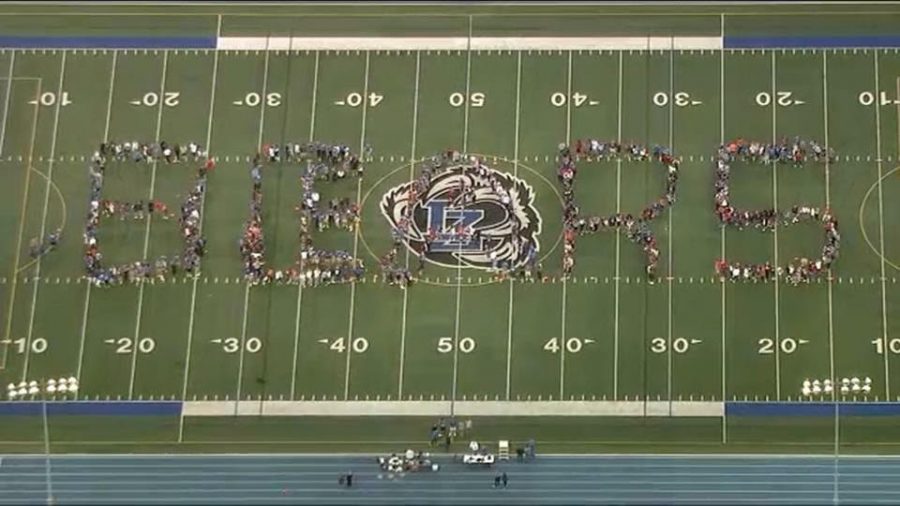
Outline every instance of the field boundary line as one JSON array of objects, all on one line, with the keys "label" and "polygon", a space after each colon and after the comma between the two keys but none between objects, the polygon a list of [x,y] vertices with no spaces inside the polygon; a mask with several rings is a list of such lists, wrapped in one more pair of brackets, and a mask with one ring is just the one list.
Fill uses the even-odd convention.
[{"label": "field boundary line", "polygon": [[305,50],[361,51],[384,50],[390,51],[399,50],[474,51],[541,50],[564,51],[631,50],[648,51],[669,49],[690,50],[716,50],[724,47],[723,38],[718,36],[695,36],[691,37],[669,36],[557,37],[420,37],[396,36],[352,37],[234,36],[232,37],[218,37],[216,51],[272,50],[276,51],[291,48]]},{"label": "field boundary line", "polygon": [[[567,294],[568,276],[563,275],[561,279],[562,283],[561,306],[561,331],[559,341],[560,358],[559,381],[559,399],[564,400],[565,372],[566,339],[567,307]],[[573,53],[569,50],[567,61],[567,80],[566,123],[565,144],[567,148],[571,145],[571,106],[573,71]]]},{"label": "field boundary line", "polygon": [[[6,80],[7,84],[4,102],[4,109],[2,121],[0,125],[0,155],[3,154],[5,146],[5,137],[7,126],[9,107],[12,88],[15,57],[17,52],[13,50],[10,57],[8,76]],[[15,266],[17,269],[18,265]]]},{"label": "field boundary line", "polygon": [[[620,327],[619,317],[620,307],[620,253],[621,235],[620,228],[616,227],[616,236],[615,270],[614,283],[614,352],[613,375],[613,399],[618,400],[619,339]],[[617,141],[620,145],[622,141],[622,114],[623,92],[623,53],[619,52],[618,68],[617,118]],[[621,213],[621,157],[616,157],[616,214]]]},{"label": "field boundary line", "polygon": [[[344,390],[344,399],[349,400],[349,393],[351,366],[351,358],[353,354],[354,330],[356,291],[356,281],[350,283],[350,293],[347,342],[345,367]],[[368,99],[364,98],[361,111],[361,128],[359,146],[359,156],[364,157],[365,148]],[[368,97],[370,66],[370,53],[366,52],[363,88],[363,97]],[[361,223],[362,212],[360,210],[360,221],[355,224],[353,247],[353,258],[357,258]],[[362,194],[362,176],[358,176],[357,183],[356,203],[358,210],[361,206]]]},{"label": "field boundary line", "polygon": [[[196,272],[193,276],[191,294],[187,341],[185,350],[185,363],[183,373],[183,381],[181,397],[182,401],[186,401],[189,380],[195,321],[198,284],[200,272]],[[217,51],[213,57],[213,66],[211,79],[209,109],[205,147],[208,158],[212,156],[211,148],[214,111],[215,105],[219,55]],[[202,199],[200,203],[200,221],[198,225],[198,234],[202,237],[204,220],[203,220],[209,180],[207,172]],[[184,417],[182,409],[179,419],[178,442],[182,442],[184,433]],[[217,32],[221,32],[222,15],[219,15]]]},{"label": "field boundary line", "polygon": [[[298,286],[297,300],[295,318],[294,346],[292,362],[292,366],[290,390],[290,396],[291,400],[295,400],[296,386],[296,380],[298,363],[301,323],[301,316],[303,285],[301,282]],[[316,122],[318,83],[320,56],[320,52],[316,50],[315,55],[313,77],[313,87],[311,95],[310,117],[309,132],[308,139],[311,144],[314,140],[315,126]]]},{"label": "field boundary line", "polygon": [[[42,242],[46,234],[46,221],[49,205],[49,200],[58,136],[59,118],[62,100],[57,100],[54,115],[54,120],[48,165],[47,181],[44,194],[44,200],[41,224],[39,235]],[[40,283],[39,282],[42,264],[42,257],[38,256],[35,269],[35,280],[28,327],[25,345],[22,375],[22,381],[26,380],[29,368],[35,316]],[[61,97],[64,84],[66,65],[66,54],[63,53],[61,59],[59,81],[57,92],[57,97]],[[29,173],[32,165],[29,161]]]},{"label": "field boundary line", "polygon": [[[780,349],[781,345],[780,328],[780,277],[776,268],[774,284],[774,312],[775,324],[774,328],[775,346],[775,371],[776,399],[781,401]],[[773,208],[777,216],[779,207],[778,202],[778,187],[777,182],[778,162],[772,162],[773,182]],[[776,97],[776,71],[776,50],[771,50],[771,96]],[[777,105],[774,100],[771,105],[772,109],[772,144],[777,144]],[[774,226],[774,264],[779,267],[779,249],[778,234],[779,224],[777,219]]]},{"label": "field boundary line", "polygon": [[[442,416],[446,414],[451,404],[455,404],[455,415],[460,416],[543,417],[595,416],[610,417],[628,416],[641,418],[678,416],[697,417],[722,417],[725,411],[725,403],[720,401],[547,401],[466,401],[460,400],[408,401],[285,401],[263,400],[260,407],[245,405],[237,411],[239,416]],[[184,406],[185,416],[231,416],[237,401],[185,401]]]},{"label": "field boundary line", "polygon": [[[350,12],[255,12],[246,12],[230,12],[223,15],[231,17],[327,17],[372,18],[399,17],[414,18],[418,17],[463,18],[467,16],[478,17],[536,17],[559,16],[557,11],[511,12],[493,12],[462,14],[443,12],[354,13]],[[10,17],[21,16],[56,16],[157,17],[212,17],[216,13],[192,12],[149,12],[145,11],[131,12],[60,12],[52,13],[17,11],[0,12],[0,16]],[[563,13],[568,16],[649,17],[673,16],[678,17],[713,17],[721,14],[716,12],[682,12],[675,9],[668,12],[613,12],[603,13],[595,11],[567,11]],[[897,15],[897,11],[883,10],[861,11],[821,11],[814,14],[828,16]],[[748,17],[759,16],[772,16],[773,12],[737,11],[727,15]],[[809,16],[812,12],[794,11],[782,11],[775,13],[779,16]],[[225,3],[215,3],[193,2],[180,5],[224,5]],[[808,2],[817,5],[833,4],[831,2]],[[840,5],[852,5],[854,2],[833,2]],[[790,2],[774,2],[780,5],[790,5]],[[277,5],[269,3],[267,7]]]},{"label": "field boundary line", "polygon": [[[521,87],[522,53],[518,51],[517,58],[516,83],[516,97],[515,130],[513,160],[513,172],[515,177],[518,177],[520,137]],[[506,388],[505,392],[506,400],[509,401],[511,396],[511,371],[513,328],[514,300],[514,282],[510,278],[509,283],[508,331],[507,340],[506,381]]]},{"label": "field boundary line", "polygon": [[[85,299],[83,308],[82,321],[80,332],[80,339],[76,378],[81,384],[84,359],[84,354],[86,342],[87,326],[89,315],[90,301],[92,282],[86,277]],[[111,118],[112,104],[114,93],[116,70],[118,59],[118,52],[113,52],[110,75],[107,105],[104,127],[103,139],[104,143],[108,141]],[[75,399],[77,400],[82,393],[80,390],[76,392]]]},{"label": "field boundary line", "polygon": [[[881,121],[880,108],[876,105],[875,109],[876,125],[876,161],[879,178],[877,184],[878,190],[880,246],[879,244],[881,288],[882,336],[884,343],[885,400],[889,400],[891,396],[888,337],[888,317],[886,300],[884,243],[883,194],[883,175],[882,154]],[[881,96],[879,64],[879,55],[877,50],[873,51],[874,66],[875,94],[877,98]]]},{"label": "field boundary line", "polygon": [[[413,112],[410,157],[410,164],[409,179],[411,185],[414,182],[415,176],[415,165],[418,119],[419,92],[420,82],[421,52],[417,50],[416,55],[415,81],[414,86]],[[400,360],[398,378],[398,400],[402,400],[405,368],[405,362],[408,306],[409,294],[408,288],[404,286],[402,309],[400,351]],[[409,269],[409,261],[410,255],[409,248],[405,248],[405,265],[408,272]]]},{"label": "field boundary line", "polygon": [[[241,394],[244,362],[246,344],[249,304],[251,285],[249,282],[245,282],[245,289],[243,305],[240,346],[238,364],[236,383],[235,404],[235,416],[239,407]],[[256,152],[259,153],[262,148],[262,144],[264,132],[265,111],[266,109],[265,105],[260,103],[260,112],[257,143],[255,147]],[[270,58],[270,51],[265,51],[263,77],[262,90],[261,97],[265,97],[268,92],[268,77]]]},{"label": "field boundary line", "polygon": [[[133,399],[139,344],[141,340],[140,334],[142,319],[144,293],[146,282],[141,282],[139,287],[137,312],[134,335],[132,339],[133,351],[128,393],[128,398]],[[165,50],[163,54],[163,63],[161,76],[159,96],[163,98],[165,91],[169,51]],[[142,256],[142,260],[146,261],[148,253],[150,240],[150,233],[152,222],[152,214],[148,213]],[[149,192],[149,201],[153,200],[155,196],[156,175],[158,166],[158,160],[154,159],[151,172],[151,180]],[[164,101],[160,99],[157,116],[157,124],[154,138],[156,143],[160,142],[160,138]]]}]

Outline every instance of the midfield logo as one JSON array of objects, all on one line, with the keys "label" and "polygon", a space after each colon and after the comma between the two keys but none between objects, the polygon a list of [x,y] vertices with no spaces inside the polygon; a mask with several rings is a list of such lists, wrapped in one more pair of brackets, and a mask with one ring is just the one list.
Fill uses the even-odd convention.
[{"label": "midfield logo", "polygon": [[[393,188],[382,197],[380,209],[393,228],[402,230],[402,241],[414,254],[429,244],[426,259],[432,263],[444,266],[489,269],[496,265],[506,265],[514,269],[523,266],[538,254],[542,220],[534,204],[535,192],[529,184],[513,175],[482,166],[458,165],[449,168],[432,178],[425,194],[410,203],[412,183],[406,183]],[[406,216],[411,217],[409,227],[403,230],[401,226]]]}]

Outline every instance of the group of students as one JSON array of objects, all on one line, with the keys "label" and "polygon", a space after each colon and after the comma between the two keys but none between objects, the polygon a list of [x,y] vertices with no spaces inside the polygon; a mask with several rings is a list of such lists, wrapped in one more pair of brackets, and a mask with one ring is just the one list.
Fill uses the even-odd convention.
[{"label": "group of students", "polygon": [[[650,222],[657,217],[675,202],[680,161],[676,159],[670,149],[660,146],[654,146],[650,151],[644,146],[635,143],[624,145],[616,141],[602,142],[595,139],[575,141],[574,151],[566,144],[560,144],[558,180],[563,190],[563,216],[564,230],[563,273],[567,278],[574,270],[577,236],[620,228],[624,228],[627,238],[639,245],[647,256],[646,272],[651,283],[655,282],[660,253],[656,239],[650,227]],[[628,213],[617,213],[607,216],[583,216],[575,200],[575,183],[577,174],[576,161],[583,157],[589,157],[601,160],[607,158],[625,158],[638,161],[656,160],[666,168],[666,182],[664,195],[642,210],[638,217]]]},{"label": "group of students", "polygon": [[62,228],[58,228],[52,232],[47,233],[43,239],[39,241],[38,237],[34,237],[30,240],[29,249],[29,256],[34,260],[48,253],[57,247],[61,238]]},{"label": "group of students", "polygon": [[715,211],[722,225],[733,225],[741,229],[751,226],[763,231],[774,231],[777,224],[789,225],[811,220],[822,223],[825,234],[825,240],[819,258],[795,257],[786,268],[772,265],[768,262],[761,264],[745,264],[718,259],[715,264],[716,272],[722,279],[768,281],[783,275],[788,283],[797,284],[814,280],[827,273],[839,254],[841,240],[837,220],[828,208],[822,209],[817,207],[796,205],[785,211],[778,211],[773,208],[752,211],[738,210],[729,202],[731,165],[734,161],[773,163],[790,163],[800,168],[810,159],[820,162],[832,162],[835,154],[814,141],[796,138],[791,142],[784,140],[777,144],[768,144],[737,139],[719,147],[715,159]]},{"label": "group of students", "polygon": [[123,162],[127,161],[152,163],[156,161],[162,161],[166,163],[178,163],[185,161],[198,162],[208,158],[208,154],[200,144],[193,142],[185,144],[170,144],[165,141],[155,142],[144,144],[137,141],[127,141],[123,142],[109,141],[100,144],[99,150],[94,153],[93,161],[97,162],[101,159],[110,159],[117,162]]},{"label": "group of students", "polygon": [[[214,169],[215,163],[198,144],[190,142],[184,150],[169,148],[165,141],[149,144],[127,143],[121,144],[105,143],[94,153],[89,169],[90,188],[89,207],[83,239],[85,249],[84,260],[88,281],[98,286],[116,285],[130,282],[136,283],[153,279],[164,281],[169,275],[176,276],[181,268],[191,276],[199,273],[200,259],[206,252],[206,241],[200,231],[201,211],[206,191],[208,172]],[[101,199],[104,177],[109,157],[116,162],[133,162],[166,160],[175,163],[184,159],[183,152],[188,154],[197,165],[196,177],[189,192],[180,209],[179,226],[183,244],[182,251],[171,258],[162,256],[154,260],[143,259],[119,266],[106,266],[103,262],[103,254],[100,250],[98,235],[101,218],[119,216],[123,219],[130,214],[135,220],[150,216],[155,212],[167,220],[172,216],[166,205],[156,200],[131,204],[111,200]],[[144,158],[124,155],[137,152]]]},{"label": "group of students", "polygon": [[[399,263],[400,252],[406,238],[410,237],[410,230],[413,225],[413,213],[417,206],[427,195],[433,179],[450,168],[464,162],[464,156],[455,150],[446,150],[417,164],[418,171],[411,182],[407,197],[405,213],[391,230],[392,242],[391,249],[379,259],[379,263],[382,274],[382,279],[389,284],[404,288],[414,283],[415,279],[406,262]],[[426,256],[430,249],[430,244],[437,240],[437,230],[427,230],[420,245],[413,246],[413,253],[418,258],[417,276],[421,275],[425,268]],[[460,234],[465,234],[466,230],[459,230]]]},{"label": "group of students", "polygon": [[[358,156],[344,146],[316,142],[303,144],[286,144],[284,150],[278,145],[268,144],[264,146],[262,153],[255,156],[251,170],[251,178],[253,182],[250,210],[250,216],[245,225],[239,248],[242,259],[244,276],[251,284],[276,282],[307,286],[354,281],[360,279],[364,273],[363,262],[347,251],[339,250],[325,250],[314,247],[312,237],[313,230],[322,231],[333,226],[352,232],[359,226],[360,214],[359,205],[348,198],[334,199],[322,206],[321,195],[314,189],[317,181],[333,181],[343,178],[349,171],[362,175],[362,164]],[[274,269],[266,265],[264,236],[262,221],[262,186],[263,158],[271,164],[282,162],[306,164],[300,177],[301,199],[295,209],[299,215],[299,236],[300,248],[297,260],[294,265],[286,269]]]},{"label": "group of students", "polygon": [[[318,176],[323,176],[332,181],[342,179],[352,173],[362,178],[364,170],[364,165],[359,155],[353,153],[348,146],[341,144],[332,144],[316,141],[301,143],[287,143],[282,145],[275,143],[264,145],[262,153],[269,163],[274,163],[284,161],[288,163],[296,163],[311,162],[312,172]],[[371,156],[371,147],[365,146],[366,157]]]}]

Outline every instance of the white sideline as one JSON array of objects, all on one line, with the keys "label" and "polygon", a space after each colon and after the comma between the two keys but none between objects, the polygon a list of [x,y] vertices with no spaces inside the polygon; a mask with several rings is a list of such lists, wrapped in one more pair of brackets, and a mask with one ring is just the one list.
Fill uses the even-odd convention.
[{"label": "white sideline", "polygon": [[[462,401],[456,400],[453,413],[457,416],[680,416],[696,416],[719,417],[724,416],[724,403],[709,401],[542,401]],[[183,416],[231,416],[235,415],[262,416],[444,416],[451,410],[449,401],[263,401],[261,411],[257,403],[241,403],[236,406],[236,401],[186,401],[183,405]]]},{"label": "white sideline", "polygon": [[605,50],[701,50],[717,50],[723,48],[723,38],[719,36],[701,37],[473,37],[470,42],[469,37],[218,37],[217,50],[405,50]]}]

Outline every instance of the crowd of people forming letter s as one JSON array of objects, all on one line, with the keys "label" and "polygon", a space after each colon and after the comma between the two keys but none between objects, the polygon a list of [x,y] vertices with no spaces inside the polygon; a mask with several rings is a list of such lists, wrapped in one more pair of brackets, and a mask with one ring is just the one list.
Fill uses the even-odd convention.
[{"label": "crowd of people forming letter s", "polygon": [[839,254],[840,238],[837,220],[829,209],[805,205],[795,205],[786,210],[766,209],[750,211],[737,209],[731,204],[729,182],[733,162],[758,163],[769,165],[790,163],[797,168],[803,167],[811,158],[814,162],[829,163],[834,159],[833,153],[815,141],[796,138],[791,141],[784,139],[777,143],[749,142],[743,139],[736,139],[719,147],[715,159],[715,212],[723,226],[731,225],[741,229],[751,226],[763,231],[774,231],[778,225],[789,225],[812,220],[822,224],[826,236],[819,258],[795,257],[786,268],[775,266],[768,262],[757,264],[730,262],[724,259],[718,259],[714,268],[721,279],[767,281],[783,276],[788,283],[797,284],[810,281],[826,275]]},{"label": "crowd of people forming letter s", "polygon": [[[194,142],[183,144],[170,144],[165,141],[146,143],[128,142],[103,142],[93,154],[89,167],[90,190],[88,215],[83,236],[85,269],[88,281],[98,286],[105,286],[156,280],[163,281],[182,270],[191,276],[199,274],[200,259],[205,253],[206,241],[200,231],[202,207],[207,185],[207,173],[215,168],[215,163],[202,146]],[[155,215],[167,221],[177,216],[183,245],[182,252],[171,257],[161,256],[153,260],[147,258],[121,265],[106,265],[100,248],[99,231],[101,219],[129,219],[142,221]],[[152,166],[154,171],[159,162],[174,165],[185,163],[192,164],[196,167],[195,179],[177,214],[170,212],[168,206],[160,200],[152,199],[129,202],[107,199],[102,196],[103,182],[110,162],[116,171],[126,164]]]}]

